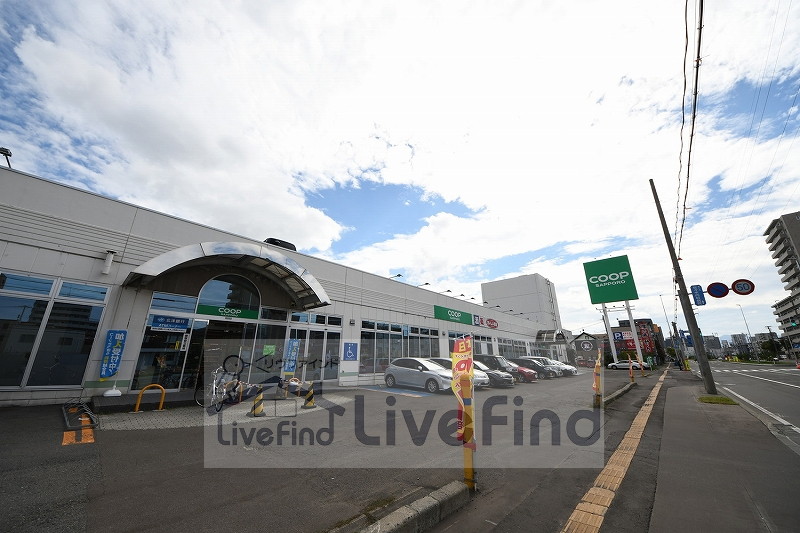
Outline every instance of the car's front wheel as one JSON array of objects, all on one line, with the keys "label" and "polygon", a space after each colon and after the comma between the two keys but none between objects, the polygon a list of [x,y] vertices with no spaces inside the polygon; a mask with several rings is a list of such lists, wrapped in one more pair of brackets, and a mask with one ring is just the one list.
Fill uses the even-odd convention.
[{"label": "car's front wheel", "polygon": [[388,374],[385,378],[385,382],[388,388],[389,387],[394,387],[396,383],[394,376]]},{"label": "car's front wheel", "polygon": [[437,382],[433,379],[430,379],[426,381],[425,387],[427,391],[431,393],[435,393],[439,391],[439,386]]}]

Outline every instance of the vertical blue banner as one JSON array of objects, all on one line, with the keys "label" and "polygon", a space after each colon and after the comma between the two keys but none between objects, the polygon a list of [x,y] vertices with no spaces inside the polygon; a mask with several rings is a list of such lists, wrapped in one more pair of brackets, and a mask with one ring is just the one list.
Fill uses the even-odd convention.
[{"label": "vertical blue banner", "polygon": [[103,357],[101,361],[100,374],[101,380],[111,377],[117,373],[123,353],[127,332],[126,330],[108,330],[105,344]]},{"label": "vertical blue banner", "polygon": [[299,353],[300,343],[300,339],[290,339],[288,342],[288,346],[287,353],[284,364],[284,372],[293,374],[296,370],[296,366]]}]

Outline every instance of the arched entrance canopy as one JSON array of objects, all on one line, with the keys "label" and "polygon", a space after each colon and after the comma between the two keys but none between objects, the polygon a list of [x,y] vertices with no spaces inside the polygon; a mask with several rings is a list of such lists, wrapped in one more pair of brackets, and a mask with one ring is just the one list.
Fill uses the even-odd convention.
[{"label": "arched entrance canopy", "polygon": [[232,264],[238,267],[252,270],[272,280],[284,289],[291,297],[297,309],[306,310],[331,304],[327,294],[315,277],[295,261],[265,245],[240,242],[206,242],[186,246],[164,253],[139,266],[128,275],[123,285],[145,286],[159,276],[184,265],[189,262],[196,262],[205,259],[214,264]]}]

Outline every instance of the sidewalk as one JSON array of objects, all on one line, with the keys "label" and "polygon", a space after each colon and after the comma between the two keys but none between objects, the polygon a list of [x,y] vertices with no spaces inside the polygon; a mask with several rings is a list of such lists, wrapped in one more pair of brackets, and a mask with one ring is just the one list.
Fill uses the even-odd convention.
[{"label": "sidewalk", "polygon": [[775,438],[763,423],[739,405],[719,405],[700,402],[696,398],[706,395],[702,380],[693,373],[670,370],[666,389],[663,431],[659,456],[656,492],[649,530],[653,532],[671,531],[698,532],[715,531],[738,532],[771,531],[797,531],[800,512],[795,496],[800,486],[800,456]]}]

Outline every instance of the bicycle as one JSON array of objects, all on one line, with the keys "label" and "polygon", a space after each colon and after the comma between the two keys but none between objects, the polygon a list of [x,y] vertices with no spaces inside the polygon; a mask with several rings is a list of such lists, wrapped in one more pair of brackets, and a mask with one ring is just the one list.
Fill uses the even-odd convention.
[{"label": "bicycle", "polygon": [[206,385],[202,385],[200,380],[198,380],[198,385],[195,389],[194,399],[198,405],[207,409],[213,407],[218,413],[222,408],[223,404],[227,401],[230,403],[238,403],[241,399],[243,392],[243,386],[239,379],[238,374],[227,372],[222,365],[216,369],[211,373],[212,379],[210,384]]}]

